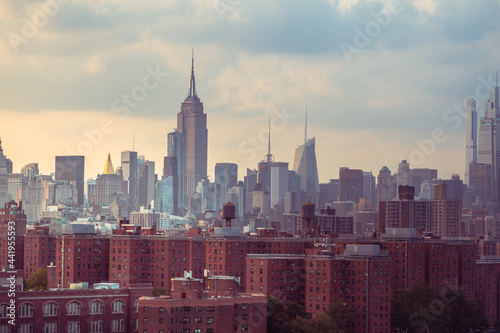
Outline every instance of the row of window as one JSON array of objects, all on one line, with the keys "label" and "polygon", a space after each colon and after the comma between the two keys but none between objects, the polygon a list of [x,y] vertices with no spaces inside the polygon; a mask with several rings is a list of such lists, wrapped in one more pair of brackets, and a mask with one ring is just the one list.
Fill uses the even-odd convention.
[{"label": "row of window", "polygon": [[[34,313],[34,306],[29,303],[22,303],[18,308],[18,317],[33,317]],[[53,302],[50,302],[43,305],[42,310],[43,316],[58,316],[59,308],[57,304]],[[81,315],[81,303],[74,301],[72,301],[66,304],[66,315]],[[91,314],[103,314],[104,310],[104,303],[100,301],[92,301],[89,306]],[[125,302],[120,300],[115,300],[112,304],[112,313],[125,313]],[[8,310],[8,304],[0,304],[0,318],[7,318]]]}]

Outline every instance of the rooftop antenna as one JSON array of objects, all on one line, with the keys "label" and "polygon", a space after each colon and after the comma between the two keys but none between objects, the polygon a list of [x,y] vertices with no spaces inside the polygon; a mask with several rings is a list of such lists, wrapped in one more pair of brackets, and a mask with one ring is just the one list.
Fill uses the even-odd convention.
[{"label": "rooftop antenna", "polygon": [[267,162],[271,162],[272,161],[271,148],[270,142],[271,138],[271,116],[269,116],[268,139],[268,147]]}]

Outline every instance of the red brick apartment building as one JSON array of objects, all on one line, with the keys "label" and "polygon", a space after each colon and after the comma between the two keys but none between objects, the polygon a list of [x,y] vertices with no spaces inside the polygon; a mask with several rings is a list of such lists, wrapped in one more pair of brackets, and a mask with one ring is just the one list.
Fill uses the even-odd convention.
[{"label": "red brick apartment building", "polygon": [[41,332],[48,333],[71,332],[89,333],[98,332],[133,332],[138,322],[137,301],[140,296],[152,296],[152,286],[148,284],[138,284],[126,289],[67,289],[40,291],[18,292],[16,296],[16,321],[14,327],[8,323],[7,308],[9,299],[5,293],[0,293],[0,332],[22,333],[27,332]]},{"label": "red brick apartment building", "polygon": [[238,292],[238,279],[233,277],[215,276],[207,279],[207,290],[203,290],[203,280],[187,276],[172,279],[172,289],[171,298],[163,297],[143,297],[139,299],[138,305],[139,311],[138,332],[143,333],[153,332],[166,333],[186,333],[245,332],[266,332],[267,320],[267,299],[263,294],[243,294]]},{"label": "red brick apartment building", "polygon": [[27,229],[25,237],[24,248],[24,277],[27,279],[40,268],[49,266],[51,263],[55,263],[56,237],[49,234],[49,226],[36,226],[33,228]]},{"label": "red brick apartment building", "polygon": [[[26,216],[23,212],[22,208],[22,204],[16,205],[18,204],[12,201],[6,204],[2,210],[0,207],[0,235],[3,237],[0,237],[0,268],[8,268],[10,271],[13,265],[16,270],[22,270],[24,267],[24,243],[26,228]],[[14,245],[14,251],[9,251],[9,246],[11,246]]]}]

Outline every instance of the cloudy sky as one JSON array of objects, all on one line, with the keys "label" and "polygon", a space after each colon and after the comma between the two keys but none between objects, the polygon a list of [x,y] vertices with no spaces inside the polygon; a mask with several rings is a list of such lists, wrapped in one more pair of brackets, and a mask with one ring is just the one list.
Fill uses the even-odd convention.
[{"label": "cloudy sky", "polygon": [[304,112],[308,108],[308,137],[315,137],[320,182],[338,177],[339,167],[359,168],[376,174],[385,164],[394,172],[401,159],[408,159],[413,167],[437,168],[442,179],[458,172],[463,176],[465,162],[463,104],[466,97],[478,98],[478,115],[483,116],[485,96],[500,65],[499,1],[477,1],[417,0],[413,1],[353,0],[151,0],[143,2],[132,0],[3,0],[0,4],[0,133],[5,154],[13,160],[15,172],[27,163],[38,162],[43,173],[53,173],[56,155],[81,154],[86,156],[86,178],[95,177],[102,169],[109,150],[116,167],[122,150],[132,149],[134,133],[136,152],[157,163],[157,172],[161,172],[162,157],[166,154],[166,134],[176,128],[176,116],[187,93],[191,62],[191,49],[195,48],[195,70],[198,94],[208,116],[209,144],[209,173],[212,177],[215,162],[235,162],[240,165],[240,179],[246,167],[253,167],[266,155],[268,116],[273,120],[272,151],[276,161],[293,161],[294,151],[304,140]]}]

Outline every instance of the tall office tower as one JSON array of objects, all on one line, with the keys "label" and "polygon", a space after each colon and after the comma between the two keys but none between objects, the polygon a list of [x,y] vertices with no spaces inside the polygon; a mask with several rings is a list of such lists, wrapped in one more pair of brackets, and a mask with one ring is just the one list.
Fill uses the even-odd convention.
[{"label": "tall office tower", "polygon": [[408,162],[406,160],[402,160],[399,165],[396,180],[396,185],[399,189],[399,186],[404,185],[412,185],[411,174],[410,166]]},{"label": "tall office tower", "polygon": [[192,67],[188,95],[181,106],[181,110],[177,117],[177,127],[176,131],[180,132],[184,135],[185,151],[185,174],[184,193],[189,199],[193,197],[196,191],[196,187],[201,180],[207,177],[207,151],[208,141],[207,116],[204,112],[203,104],[197,95],[195,84],[194,65],[194,56],[192,59]]},{"label": "tall office tower", "polygon": [[8,202],[8,184],[7,159],[4,154],[3,151],[1,139],[0,137],[0,207],[1,207],[5,206],[3,205]]},{"label": "tall office tower", "polygon": [[81,207],[84,203],[84,176],[85,156],[56,156],[55,167],[55,181],[62,180],[74,183],[78,192],[77,195],[78,199],[77,204]]},{"label": "tall office tower", "polygon": [[243,227],[244,223],[244,218],[246,203],[246,190],[245,185],[241,180],[235,186],[228,190],[227,196],[227,200],[232,203],[236,206],[236,220],[233,221],[232,224],[233,227]]},{"label": "tall office tower", "polygon": [[177,170],[178,164],[176,156],[166,156],[164,159],[164,163],[162,179],[157,182],[156,187],[155,210],[162,212],[166,212],[173,215],[177,215],[179,202],[178,193],[179,195],[178,186],[178,181],[179,179]]},{"label": "tall office tower", "polygon": [[218,210],[222,209],[223,205],[227,202],[227,194],[228,190],[235,186],[238,180],[238,165],[234,163],[216,163],[215,168],[215,183],[219,186],[220,190],[220,194],[219,201],[216,208]]},{"label": "tall office tower", "polygon": [[387,201],[395,199],[395,192],[393,178],[389,169],[385,165],[379,172],[377,179],[377,206],[380,201]]},{"label": "tall office tower", "polygon": [[477,155],[477,163],[491,164],[491,179],[492,183],[491,187],[492,193],[492,198],[495,208],[498,204],[498,169],[500,166],[500,123],[499,96],[499,89],[498,84],[490,91],[490,96],[489,100],[485,102],[485,117],[480,120]]},{"label": "tall office tower", "polygon": [[176,183],[178,203],[179,207],[188,208],[188,200],[185,194],[185,144],[184,135],[180,132],[175,131],[167,134],[167,157],[175,158],[177,165],[175,178],[177,178]]},{"label": "tall office tower", "polygon": [[273,162],[271,168],[271,186],[270,190],[271,200],[270,204],[271,210],[277,204],[284,200],[286,191],[289,191],[289,176],[288,163],[284,162]]},{"label": "tall office tower", "polygon": [[258,172],[257,170],[252,170],[247,168],[247,174],[244,178],[245,189],[246,191],[246,200],[245,213],[249,213],[252,212],[252,193],[254,189],[257,182]]},{"label": "tall office tower", "polygon": [[95,195],[95,204],[100,205],[109,205],[112,201],[114,197],[122,193],[122,177],[114,172],[113,166],[110,155],[108,152],[108,157],[102,174],[98,175],[96,180]]},{"label": "tall office tower", "polygon": [[137,194],[138,190],[138,183],[137,179],[138,173],[137,152],[131,151],[122,151],[121,154],[121,171],[122,169],[123,180],[127,182],[127,187],[129,198],[129,204],[131,211],[138,211],[139,209],[138,198]]},{"label": "tall office tower", "polygon": [[151,204],[155,197],[155,185],[156,181],[155,168],[155,162],[151,161],[145,161],[144,164],[139,166],[138,191],[138,202],[140,206],[147,205]]},{"label": "tall office tower", "polygon": [[466,103],[465,111],[466,113],[466,157],[465,176],[464,180],[466,184],[470,185],[470,175],[469,166],[471,162],[477,161],[477,119],[476,104],[476,100],[472,98],[468,98],[465,103]]},{"label": "tall office tower", "polygon": [[436,185],[446,185],[446,191],[447,199],[449,200],[462,201],[463,199],[464,186],[463,182],[458,174],[452,174],[452,178],[450,179],[440,180],[436,180],[433,182],[435,186],[433,187],[436,187]]},{"label": "tall office tower", "polygon": [[252,207],[255,208],[259,208],[261,213],[266,217],[269,217],[270,211],[270,194],[268,190],[263,186],[259,183],[256,183],[253,193],[252,198]]},{"label": "tall office tower", "polygon": [[469,185],[474,187],[475,192],[476,191],[480,190],[480,198],[484,201],[490,201],[491,199],[492,192],[491,188],[492,184],[491,177],[492,176],[491,165],[482,163],[472,162],[469,168],[469,174],[470,180]]},{"label": "tall office tower", "polygon": [[307,139],[305,143],[297,148],[295,152],[294,165],[293,169],[297,174],[301,176],[301,189],[307,192],[308,200],[314,203],[319,192],[319,183],[317,166],[316,162],[315,145],[315,137]]},{"label": "tall office tower", "polygon": [[375,178],[372,174],[371,170],[370,172],[363,172],[363,198],[367,198],[369,202],[373,204],[376,203],[376,195]]},{"label": "tall office tower", "polygon": [[346,167],[341,167],[339,173],[339,201],[352,201],[355,203],[359,203],[359,199],[363,197],[363,171],[356,169],[350,169]]}]

